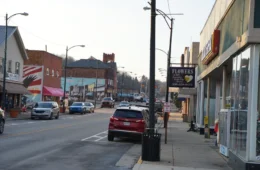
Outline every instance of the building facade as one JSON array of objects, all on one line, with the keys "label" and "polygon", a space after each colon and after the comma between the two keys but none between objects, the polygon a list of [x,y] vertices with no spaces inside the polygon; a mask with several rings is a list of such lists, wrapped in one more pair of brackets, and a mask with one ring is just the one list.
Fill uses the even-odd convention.
[{"label": "building facade", "polygon": [[[260,62],[259,58],[260,48],[260,23],[259,19],[260,13],[260,1],[256,0],[217,0],[201,32],[200,39],[200,53],[198,57],[198,66],[197,113],[196,111],[197,122],[202,129],[204,126],[204,118],[207,118],[209,127],[214,127],[215,120],[220,118],[223,112],[228,119],[224,122],[228,124],[227,133],[227,142],[225,142],[226,148],[221,146],[220,151],[229,157],[229,162],[233,169],[239,170],[242,169],[260,169],[260,110],[260,99],[259,66]],[[220,133],[220,144],[223,144],[221,139],[222,135]]]},{"label": "building facade", "polygon": [[60,102],[60,97],[64,96],[63,95],[63,91],[61,88],[62,63],[62,58],[58,56],[52,54],[45,51],[33,50],[27,50],[27,55],[28,53],[29,60],[26,61],[24,66],[23,69],[23,79],[24,85],[31,93],[31,95],[27,95],[27,101],[30,102],[46,101],[50,100]]},{"label": "building facade", "polygon": [[[21,100],[23,95],[26,94],[30,94],[30,92],[25,88],[24,88],[22,80],[23,70],[23,65],[24,63],[28,58],[21,36],[17,27],[8,27],[7,30],[7,55],[6,60],[7,58],[6,65],[6,86],[5,84],[6,90],[6,100],[5,102],[7,111],[10,108],[17,107],[21,107]],[[0,100],[2,104],[2,98],[3,78],[3,62],[5,47],[5,31],[6,27],[4,26],[0,26],[0,89]]]},{"label": "building facade", "polygon": [[[99,100],[106,96],[112,96],[116,93],[117,89],[117,77],[116,75],[117,71],[117,67],[115,61],[115,54],[107,54],[103,53],[103,62],[91,56],[89,59],[81,59],[77,61],[71,63],[67,65],[66,92],[70,97],[75,100],[79,100],[94,99],[95,95]],[[63,89],[64,87],[64,77],[61,77],[61,83]]]}]

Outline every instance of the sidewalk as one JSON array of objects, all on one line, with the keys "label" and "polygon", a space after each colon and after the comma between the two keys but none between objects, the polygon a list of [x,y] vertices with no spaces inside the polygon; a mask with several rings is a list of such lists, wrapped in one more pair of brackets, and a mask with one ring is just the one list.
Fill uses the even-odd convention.
[{"label": "sidewalk", "polygon": [[211,135],[211,139],[205,139],[203,135],[199,135],[199,133],[193,132],[187,132],[189,127],[188,123],[182,123],[181,113],[171,113],[170,116],[168,126],[168,137],[167,144],[164,143],[165,139],[165,129],[161,128],[158,132],[162,134],[161,141],[161,162],[153,162],[141,161],[141,158],[138,162],[134,167],[133,170],[232,170],[228,167],[226,159],[221,156],[218,152],[217,148],[214,143],[216,137]]}]

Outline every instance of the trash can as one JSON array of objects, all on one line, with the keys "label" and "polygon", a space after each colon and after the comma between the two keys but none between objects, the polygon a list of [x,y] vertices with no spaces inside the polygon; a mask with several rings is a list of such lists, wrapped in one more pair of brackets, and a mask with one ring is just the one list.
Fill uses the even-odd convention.
[{"label": "trash can", "polygon": [[147,161],[160,161],[160,152],[161,138],[161,134],[157,133],[153,133],[149,132],[150,133],[144,132],[142,136],[142,160]]}]

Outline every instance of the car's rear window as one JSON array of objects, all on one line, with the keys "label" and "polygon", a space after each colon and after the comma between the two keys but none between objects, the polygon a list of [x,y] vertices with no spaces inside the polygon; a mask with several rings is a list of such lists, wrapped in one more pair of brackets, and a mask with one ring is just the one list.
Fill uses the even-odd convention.
[{"label": "car's rear window", "polygon": [[105,98],[102,100],[113,100],[110,98]]},{"label": "car's rear window", "polygon": [[143,118],[143,116],[141,112],[140,111],[128,110],[119,109],[115,111],[114,116],[114,117],[121,118],[131,118],[138,119]]}]

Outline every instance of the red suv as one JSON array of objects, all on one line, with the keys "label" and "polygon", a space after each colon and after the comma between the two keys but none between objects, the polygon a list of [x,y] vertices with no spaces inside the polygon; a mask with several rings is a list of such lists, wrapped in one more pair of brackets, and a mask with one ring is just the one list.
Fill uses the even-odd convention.
[{"label": "red suv", "polygon": [[113,115],[110,119],[108,130],[108,141],[113,141],[115,136],[116,137],[132,137],[137,136],[141,137],[141,134],[145,131],[146,127],[146,122],[148,121],[145,121],[149,114],[147,109],[145,108],[138,107],[134,106],[129,106],[131,107],[121,107],[117,109],[116,110]]}]

